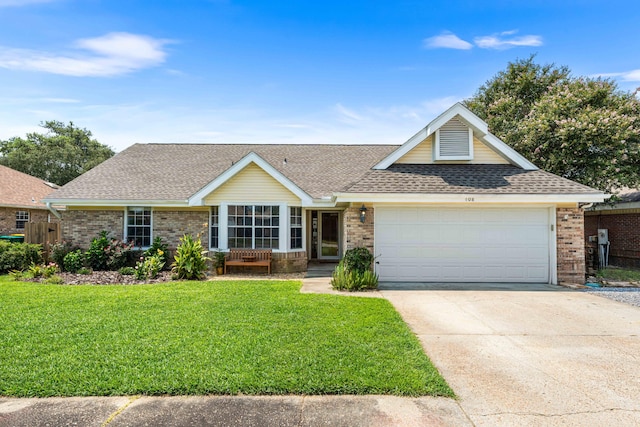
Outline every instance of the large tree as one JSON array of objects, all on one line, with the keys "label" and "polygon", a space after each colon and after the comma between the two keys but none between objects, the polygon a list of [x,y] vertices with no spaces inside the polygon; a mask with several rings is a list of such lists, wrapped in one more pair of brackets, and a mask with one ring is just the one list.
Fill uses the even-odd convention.
[{"label": "large tree", "polygon": [[533,57],[509,64],[506,70],[499,73],[481,87],[473,97],[465,101],[466,105],[489,124],[489,130],[541,168],[604,191],[614,192],[623,187],[637,187],[640,183],[640,103],[634,94],[620,90],[612,80],[572,77],[567,67],[534,64]]},{"label": "large tree", "polygon": [[92,133],[86,129],[80,129],[71,122],[67,125],[58,121],[48,121],[40,125],[48,131],[44,134],[38,133],[28,133],[26,138],[14,137],[6,141],[0,141],[0,164],[59,185],[63,185],[114,155],[114,150],[92,138]]}]

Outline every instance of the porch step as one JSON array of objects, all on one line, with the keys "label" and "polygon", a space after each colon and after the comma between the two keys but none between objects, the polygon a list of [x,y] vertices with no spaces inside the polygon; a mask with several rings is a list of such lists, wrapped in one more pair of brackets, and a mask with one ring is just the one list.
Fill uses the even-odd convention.
[{"label": "porch step", "polygon": [[338,263],[309,263],[307,269],[306,273],[305,278],[320,278],[331,277],[334,270]]}]

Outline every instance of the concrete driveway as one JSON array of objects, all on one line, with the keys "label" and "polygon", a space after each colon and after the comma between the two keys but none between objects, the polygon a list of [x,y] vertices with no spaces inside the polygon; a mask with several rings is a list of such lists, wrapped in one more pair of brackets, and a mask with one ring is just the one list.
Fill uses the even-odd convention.
[{"label": "concrete driveway", "polygon": [[462,408],[475,426],[511,425],[515,426],[552,425],[590,426],[601,425],[640,426],[640,308],[577,291],[543,285],[538,287],[506,286],[419,286],[407,286],[404,290],[382,290],[382,295],[393,304],[420,339],[426,352],[459,397]]}]

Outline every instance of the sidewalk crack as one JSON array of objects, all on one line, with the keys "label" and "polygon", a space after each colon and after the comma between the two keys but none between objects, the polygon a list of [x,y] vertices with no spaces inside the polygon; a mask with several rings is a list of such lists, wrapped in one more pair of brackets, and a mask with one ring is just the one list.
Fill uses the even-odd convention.
[{"label": "sidewalk crack", "polygon": [[121,413],[136,400],[140,398],[142,396],[130,396],[128,402],[119,408],[108,417],[101,425],[101,427],[105,427],[109,424]]}]

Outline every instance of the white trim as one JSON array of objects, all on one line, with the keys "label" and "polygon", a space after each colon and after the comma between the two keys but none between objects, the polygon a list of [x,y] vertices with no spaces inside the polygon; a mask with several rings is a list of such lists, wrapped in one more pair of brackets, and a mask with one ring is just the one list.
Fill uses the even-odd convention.
[{"label": "white trim", "polygon": [[467,142],[469,155],[463,156],[444,156],[440,154],[440,135],[441,129],[437,129],[436,131],[434,156],[434,160],[446,161],[453,160],[473,160],[474,156],[473,145],[473,130],[470,128],[468,128],[468,138]]},{"label": "white trim", "polygon": [[76,206],[99,207],[111,207],[134,206],[161,207],[189,207],[187,201],[163,200],[112,200],[90,199],[46,199],[46,203],[48,203],[65,206]]},{"label": "white trim", "polygon": [[146,205],[130,205],[124,207],[124,215],[123,238],[123,242],[128,242],[128,213],[129,209],[134,208],[150,208],[150,246],[133,246],[139,250],[145,250],[149,248],[153,244],[154,234],[154,210],[152,206]]},{"label": "white trim", "polygon": [[225,183],[251,163],[255,164],[299,198],[304,203],[313,203],[313,198],[295,184],[288,178],[276,169],[254,152],[251,152],[234,164],[228,169],[204,187],[198,191],[188,199],[188,206],[205,206],[204,198]]},{"label": "white trim", "polygon": [[550,284],[558,284],[557,275],[557,222],[556,224],[557,217],[556,213],[557,207],[554,206],[549,208],[549,226],[551,229],[549,232],[549,265],[550,270],[549,279]]},{"label": "white trim", "polygon": [[606,196],[604,193],[574,194],[488,194],[468,193],[464,194],[410,193],[337,193],[337,202],[368,203],[450,203],[465,204],[471,206],[483,203],[570,203],[603,202]]},{"label": "white trim", "polygon": [[526,170],[533,170],[538,169],[535,165],[527,160],[521,155],[496,137],[488,132],[488,124],[481,119],[460,103],[456,103],[421,130],[377,164],[372,169],[386,169],[434,133],[450,120],[456,116],[473,130],[473,134],[477,137],[509,162]]}]

